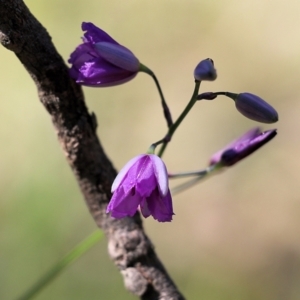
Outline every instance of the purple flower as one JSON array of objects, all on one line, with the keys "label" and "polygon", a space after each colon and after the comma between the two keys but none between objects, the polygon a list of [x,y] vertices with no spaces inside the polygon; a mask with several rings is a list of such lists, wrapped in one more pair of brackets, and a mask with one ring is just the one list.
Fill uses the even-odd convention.
[{"label": "purple flower", "polygon": [[194,78],[199,81],[214,81],[217,77],[216,69],[214,67],[214,63],[212,59],[208,58],[206,59],[201,61],[196,67],[194,71]]},{"label": "purple flower", "polygon": [[258,128],[255,128],[250,130],[242,136],[232,142],[224,148],[213,155],[210,160],[210,165],[221,163],[225,166],[231,166],[252,153],[262,146],[275,137],[277,133],[276,129],[270,130],[263,132]]},{"label": "purple flower", "polygon": [[91,23],[82,22],[82,30],[85,31],[82,44],[80,44],[70,56],[68,62],[72,64],[70,71],[70,76],[75,79],[77,83],[88,86],[103,87],[115,86],[126,82],[134,78],[139,70],[139,61],[131,51],[119,44],[105,32]]},{"label": "purple flower", "polygon": [[173,213],[172,200],[168,185],[168,174],[164,163],[159,157],[153,154],[144,154],[131,159],[122,169],[114,181],[112,187],[112,191],[113,195],[107,208],[106,213],[111,212],[111,216],[115,218],[132,217],[136,212],[139,206],[144,217],[146,218],[151,215],[157,220],[161,222],[171,221]]}]

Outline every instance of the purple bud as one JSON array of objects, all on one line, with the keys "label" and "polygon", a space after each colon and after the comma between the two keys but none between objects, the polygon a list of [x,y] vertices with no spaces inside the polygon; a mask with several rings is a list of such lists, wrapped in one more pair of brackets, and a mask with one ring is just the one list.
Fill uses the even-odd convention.
[{"label": "purple bud", "polygon": [[224,148],[213,155],[210,160],[210,165],[220,163],[226,166],[231,166],[244,158],[248,156],[268,142],[275,137],[277,133],[276,129],[270,130],[263,132],[258,128],[254,128],[249,131],[239,138],[232,142]]},{"label": "purple bud", "polygon": [[212,59],[208,58],[206,59],[201,61],[196,67],[194,71],[194,76],[195,80],[200,81],[214,81],[217,77],[216,69],[214,67],[214,63]]},{"label": "purple bud", "polygon": [[87,86],[104,87],[108,87],[118,85],[126,82],[134,78],[137,74],[139,70],[139,62],[132,52],[118,43],[105,32],[91,23],[82,22],[82,30],[85,31],[82,44],[80,44],[70,56],[68,62],[72,64],[70,71],[70,76],[75,79],[77,83]]},{"label": "purple bud", "polygon": [[253,94],[249,93],[239,93],[235,99],[235,104],[238,111],[246,117],[252,120],[263,123],[274,123],[278,121],[278,114],[276,110],[269,104],[265,101],[259,97]]}]

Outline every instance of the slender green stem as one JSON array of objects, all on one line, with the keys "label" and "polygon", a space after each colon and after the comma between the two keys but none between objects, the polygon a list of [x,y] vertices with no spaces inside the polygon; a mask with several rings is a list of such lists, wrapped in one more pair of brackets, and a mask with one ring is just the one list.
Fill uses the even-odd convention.
[{"label": "slender green stem", "polygon": [[143,72],[151,76],[153,79],[158,90],[161,100],[161,102],[163,109],[164,116],[167,122],[168,128],[170,128],[171,127],[173,123],[171,113],[169,108],[164,97],[161,87],[157,78],[153,71],[149,69],[149,68],[142,64],[140,64],[140,72]]},{"label": "slender green stem", "polygon": [[203,180],[206,179],[212,175],[216,173],[216,171],[220,171],[224,166],[220,163],[210,166],[204,170],[200,171],[199,170],[199,174],[197,177],[190,180],[171,189],[172,195],[173,195],[177,194],[198,183],[198,182]]},{"label": "slender green stem", "polygon": [[215,171],[220,169],[225,166],[220,162],[212,165],[211,165],[204,169],[196,171],[185,172],[175,173],[174,174],[170,173],[168,175],[169,179],[179,178],[186,177],[195,176],[199,177],[203,177]]},{"label": "slender green stem", "polygon": [[217,96],[219,95],[223,95],[228,97],[234,100],[235,100],[238,95],[238,94],[233,93],[229,92],[214,92],[216,93],[212,93]]},{"label": "slender green stem", "polygon": [[214,95],[225,95],[226,97],[227,92],[214,92]]},{"label": "slender green stem", "polygon": [[165,139],[161,139],[163,140],[160,140],[152,144],[151,145],[147,151],[147,154],[154,154],[155,152],[156,147],[161,144],[165,141]]},{"label": "slender green stem", "polygon": [[168,127],[171,127],[173,123],[172,118],[170,111],[166,102],[161,88],[158,80],[154,73],[151,75],[156,85],[160,95],[161,99],[161,101],[163,108],[164,115],[167,122]]},{"label": "slender green stem", "polygon": [[196,184],[200,181],[206,178],[206,175],[202,176],[198,176],[195,178],[191,179],[188,181],[176,186],[175,187],[171,189],[172,196],[175,196],[173,195],[178,194],[183,191],[191,187]]},{"label": "slender green stem", "polygon": [[197,98],[200,86],[201,81],[195,81],[195,86],[193,94],[188,104],[184,110],[175,122],[169,129],[167,135],[166,135],[158,154],[158,155],[160,158],[163,154],[166,148],[168,143],[171,139],[174,133],[183,120],[194,105],[197,101]]},{"label": "slender green stem", "polygon": [[203,176],[207,174],[208,170],[208,168],[203,170],[197,171],[187,172],[175,173],[173,174],[169,173],[168,176],[169,179],[173,179],[186,177],[197,176],[197,177],[199,176]]},{"label": "slender green stem", "polygon": [[102,239],[103,235],[102,231],[97,230],[77,245],[51,269],[41,278],[26,292],[22,296],[17,299],[20,300],[27,300],[31,299],[35,296],[53,280],[61,272],[68,266],[79,258],[91,248],[99,241]]}]

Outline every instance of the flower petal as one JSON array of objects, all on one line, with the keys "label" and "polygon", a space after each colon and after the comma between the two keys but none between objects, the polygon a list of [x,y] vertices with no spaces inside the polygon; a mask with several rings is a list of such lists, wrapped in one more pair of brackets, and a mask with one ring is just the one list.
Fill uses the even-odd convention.
[{"label": "flower petal", "polygon": [[[136,185],[136,190],[142,198],[147,197],[148,197],[157,186],[157,180],[154,171],[153,164],[149,156],[150,155],[146,155],[141,159],[130,169],[128,173],[128,177],[132,177],[131,181],[135,181]],[[122,183],[126,185],[126,182]]]},{"label": "flower petal", "polygon": [[129,161],[126,164],[121,170],[118,174],[114,181],[112,185],[111,192],[114,193],[114,192],[119,186],[122,182],[126,176],[130,168],[132,168],[133,165],[144,156],[146,155],[144,154],[140,155],[139,155],[133,158]]},{"label": "flower petal", "polygon": [[140,205],[141,212],[144,217],[146,218],[150,216],[151,214],[150,210],[149,210],[147,202],[145,198],[144,198],[141,204]]},{"label": "flower petal", "polygon": [[166,196],[168,192],[168,175],[166,167],[164,163],[161,158],[156,155],[151,154],[149,156],[152,161],[154,169],[154,171],[157,181],[159,189],[160,192],[162,196]]},{"label": "flower petal", "polygon": [[70,56],[68,62],[79,67],[84,63],[94,58],[95,58],[95,51],[91,45],[87,43],[83,43],[85,44],[80,44]]},{"label": "flower petal", "polygon": [[139,70],[139,65],[140,65],[139,61],[133,53],[128,49],[120,45],[117,45],[110,43],[105,42],[95,43],[95,48],[98,53],[102,57],[109,62],[114,65],[122,69],[132,72],[138,72]]},{"label": "flower petal", "polygon": [[111,215],[116,218],[119,218],[129,216],[133,216],[136,212],[141,201],[140,197],[137,193],[136,195],[134,188],[131,189],[128,193],[124,193],[124,191],[122,187],[120,187],[113,195],[108,206],[106,211],[107,213],[111,212]]},{"label": "flower petal", "polygon": [[90,61],[84,63],[79,70],[77,78],[75,78],[77,83],[83,84],[89,86],[105,87],[110,86],[115,86],[126,82],[130,80],[136,76],[136,73],[132,73],[128,71],[119,68],[109,63],[101,58],[97,58],[96,60]]},{"label": "flower petal", "polygon": [[81,27],[83,31],[87,31],[86,32],[84,35],[86,41],[93,43],[102,42],[107,42],[119,45],[118,44],[115,40],[104,31],[93,24],[94,23],[88,22],[83,22]]},{"label": "flower petal", "polygon": [[173,211],[171,195],[169,189],[166,196],[165,197],[161,197],[159,192],[157,190],[155,191],[154,191],[150,197],[146,199],[147,201],[149,211],[150,211],[153,218],[161,222],[168,222],[172,220],[172,216],[174,215]]}]

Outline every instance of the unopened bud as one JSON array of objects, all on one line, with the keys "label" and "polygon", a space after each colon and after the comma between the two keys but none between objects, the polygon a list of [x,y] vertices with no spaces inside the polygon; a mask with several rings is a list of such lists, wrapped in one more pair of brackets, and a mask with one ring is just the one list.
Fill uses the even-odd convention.
[{"label": "unopened bud", "polygon": [[236,108],[241,114],[250,119],[258,122],[265,123],[274,123],[278,121],[278,114],[276,110],[269,104],[265,101],[259,97],[253,94],[249,93],[244,93],[236,94],[227,92],[225,95],[229,97],[235,101]]},{"label": "unopened bud", "polygon": [[245,136],[245,140],[239,139],[239,141],[237,142],[229,148],[225,149],[221,156],[220,160],[224,166],[231,166],[248,156],[268,142],[276,136],[277,132],[275,129],[257,134],[256,136],[252,138],[246,139],[247,133]]},{"label": "unopened bud", "polygon": [[206,59],[201,61],[196,67],[194,71],[194,78],[198,81],[214,81],[217,77],[216,69],[214,67],[214,63],[212,59],[208,58]]},{"label": "unopened bud", "polygon": [[277,129],[270,130],[263,132],[257,127],[250,130],[243,135],[237,139],[233,141],[225,147],[214,154],[210,159],[210,165],[220,164],[224,166],[231,166],[252,153],[275,137],[277,133]]}]

